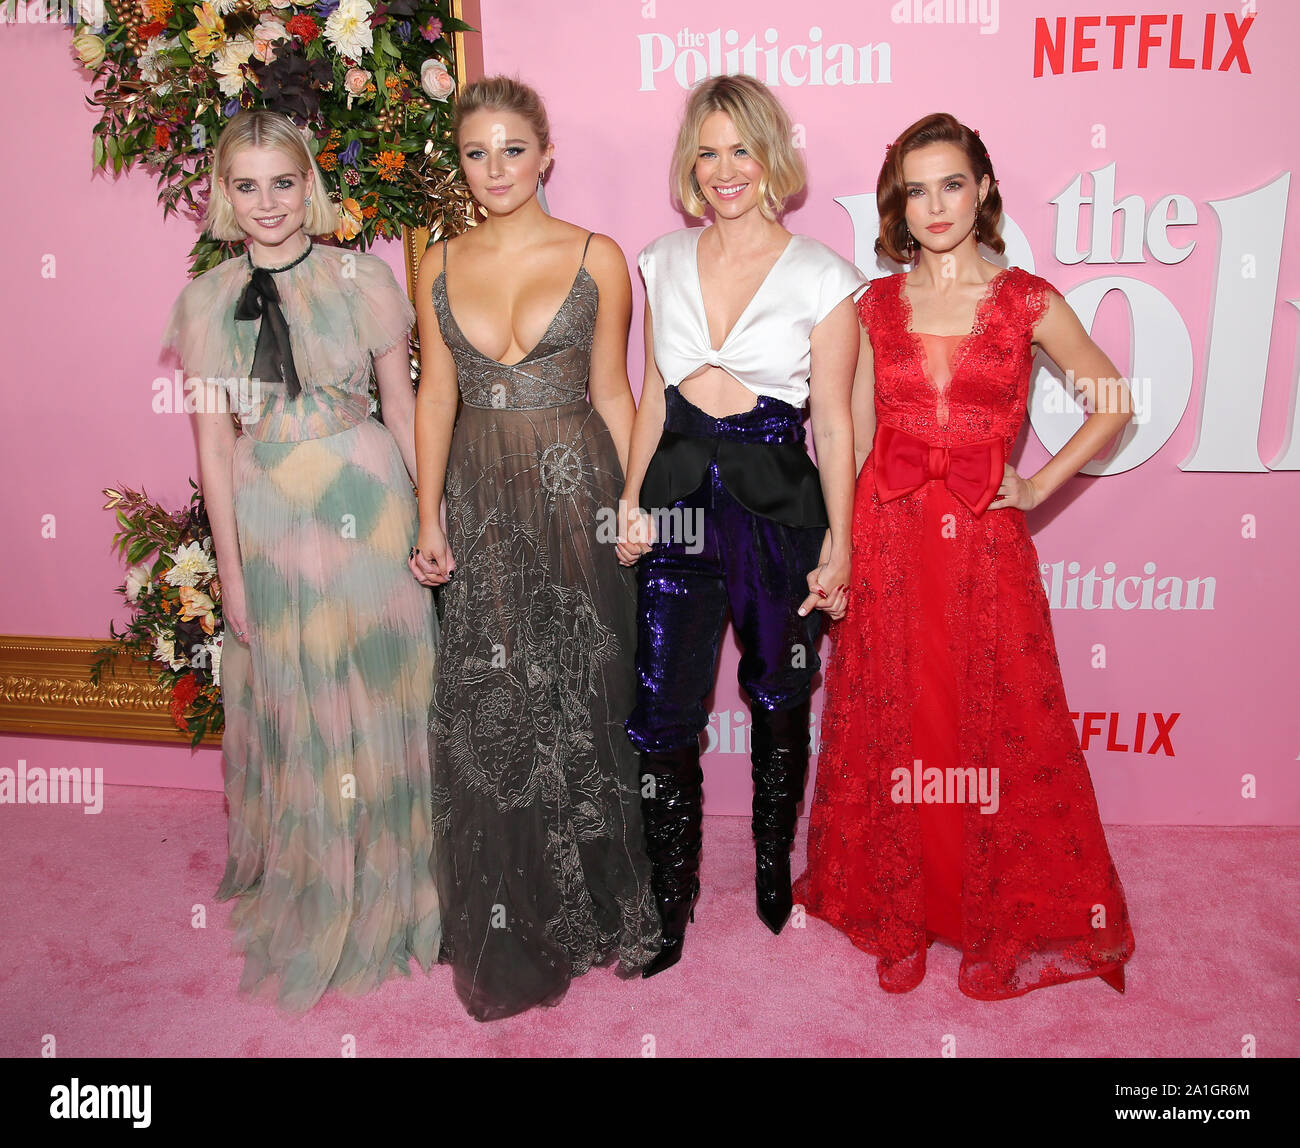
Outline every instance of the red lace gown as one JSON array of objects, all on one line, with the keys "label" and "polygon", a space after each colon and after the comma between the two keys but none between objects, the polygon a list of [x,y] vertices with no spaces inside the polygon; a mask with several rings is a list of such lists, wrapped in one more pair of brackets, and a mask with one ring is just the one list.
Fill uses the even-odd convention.
[{"label": "red lace gown", "polygon": [[927,941],[938,937],[962,951],[958,987],[973,999],[1002,999],[1052,984],[1099,974],[1114,982],[1134,947],[1123,890],[1108,851],[1089,774],[1070,718],[1036,552],[1019,509],[985,510],[1026,413],[1034,328],[1054,290],[1044,280],[1014,267],[989,282],[968,337],[913,334],[901,275],[875,280],[858,304],[874,350],[877,439],[856,483],[850,612],[833,628],[806,871],[795,884],[795,902],[845,932],[855,945],[876,956],[879,982],[886,991],[909,991],[924,977]]}]

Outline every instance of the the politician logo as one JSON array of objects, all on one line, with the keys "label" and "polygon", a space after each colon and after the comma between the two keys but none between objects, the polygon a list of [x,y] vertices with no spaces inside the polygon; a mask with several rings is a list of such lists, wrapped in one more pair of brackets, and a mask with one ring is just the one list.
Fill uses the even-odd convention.
[{"label": "the politician logo", "polygon": [[[739,709],[711,712],[705,732],[704,753],[740,754],[746,755],[750,753],[750,739],[751,721],[747,711]],[[819,750],[819,714],[813,711],[810,715],[810,753],[815,756]]]},{"label": "the politician logo", "polygon": [[758,78],[770,87],[841,86],[892,82],[892,54],[889,42],[858,44],[825,41],[822,27],[809,27],[805,42],[783,43],[777,30],[769,27],[761,33],[742,33],[736,29],[697,31],[684,26],[672,36],[662,33],[638,34],[640,61],[640,91],[656,91],[659,78],[670,78],[684,91],[708,76],[744,73]]},{"label": "the politician logo", "polygon": [[1130,610],[1149,611],[1214,610],[1216,583],[1214,576],[1186,577],[1167,575],[1157,577],[1157,564],[1151,560],[1145,563],[1140,574],[1118,575],[1118,565],[1112,561],[1103,563],[1099,572],[1095,565],[1083,570],[1080,562],[1062,560],[1052,563],[1040,563],[1040,576],[1052,610]]}]

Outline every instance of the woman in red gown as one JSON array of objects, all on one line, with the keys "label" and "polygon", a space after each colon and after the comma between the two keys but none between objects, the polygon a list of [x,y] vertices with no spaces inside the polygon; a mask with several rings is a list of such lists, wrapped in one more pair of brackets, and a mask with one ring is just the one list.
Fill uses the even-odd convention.
[{"label": "woman in red gown", "polygon": [[[986,149],[976,134],[949,115],[935,114],[913,124],[890,146],[877,188],[882,233],[876,250],[913,270],[874,281],[857,306],[865,333],[853,399],[858,466],[848,613],[833,629],[806,872],[795,885],[794,898],[877,958],[878,981],[887,992],[909,991],[923,980],[928,943],[938,938],[962,952],[958,987],[975,999],[1001,999],[1072,979],[1099,975],[1119,991],[1134,944],[1123,891],[1107,848],[1091,782],[1066,702],[1038,560],[1023,514],[1046,500],[1110,441],[1130,417],[1129,389],[1062,298],[1046,281],[1017,268],[1002,270],[980,257],[979,241],[1000,254],[1000,196]],[[1024,420],[1034,348],[1042,348],[1066,372],[1093,412],[1060,452],[1029,479],[1005,462]]]}]

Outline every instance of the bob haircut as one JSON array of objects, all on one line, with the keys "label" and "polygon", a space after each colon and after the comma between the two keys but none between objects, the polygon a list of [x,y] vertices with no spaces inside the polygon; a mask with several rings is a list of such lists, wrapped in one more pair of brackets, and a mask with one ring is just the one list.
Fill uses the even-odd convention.
[{"label": "bob haircut", "polygon": [[781,212],[787,199],[801,191],[806,180],[803,162],[791,142],[793,128],[785,108],[763,83],[747,75],[726,75],[707,79],[695,87],[686,103],[672,158],[670,181],[674,198],[690,216],[703,217],[708,206],[694,174],[700,144],[699,137],[704,119],[719,111],[731,118],[741,142],[764,171],[759,181],[759,208],[764,217],[774,221]]},{"label": "bob haircut", "polygon": [[459,136],[465,120],[471,114],[484,110],[502,111],[517,114],[528,122],[544,152],[550,143],[549,122],[543,101],[537,91],[516,78],[499,74],[477,80],[463,88],[457,95],[453,114],[452,137],[459,144]]},{"label": "bob haircut", "polygon": [[328,194],[327,186],[302,134],[287,116],[264,109],[245,110],[236,113],[221,132],[214,149],[209,200],[203,228],[213,239],[233,241],[246,238],[246,234],[237,223],[232,205],[220,186],[219,179],[227,179],[232,158],[247,147],[267,147],[283,153],[300,174],[313,176],[311,203],[306,209],[304,229],[310,236],[333,233],[338,226],[338,213]]},{"label": "bob haircut", "polygon": [[914,244],[905,217],[907,190],[903,175],[903,161],[910,152],[932,144],[947,143],[958,147],[966,156],[977,185],[987,175],[990,181],[989,190],[980,203],[976,224],[979,241],[1000,255],[1005,246],[999,232],[1002,212],[1002,204],[997,182],[987,150],[977,133],[948,113],[934,113],[917,121],[903,131],[889,148],[877,182],[877,203],[880,221],[879,237],[875,244],[875,252],[899,264],[911,262],[914,256],[909,250]]}]

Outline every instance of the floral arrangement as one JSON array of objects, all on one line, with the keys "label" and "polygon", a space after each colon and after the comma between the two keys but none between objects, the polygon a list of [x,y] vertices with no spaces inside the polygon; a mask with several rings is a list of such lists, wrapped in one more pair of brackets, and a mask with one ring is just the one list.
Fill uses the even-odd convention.
[{"label": "floral arrangement", "polygon": [[[212,147],[226,121],[242,108],[263,107],[286,114],[306,132],[341,219],[336,239],[362,251],[378,238],[396,238],[404,227],[431,227],[435,237],[464,230],[472,201],[460,180],[450,133],[454,56],[448,36],[470,26],[452,16],[450,0],[197,0],[77,0],[73,49],[98,83],[89,102],[103,111],[94,129],[94,167],[119,173],[139,163],[156,173],[164,216],[180,212],[200,220],[206,208]],[[198,274],[243,249],[204,237],[191,250],[192,274]]]},{"label": "floral arrangement", "polygon": [[124,584],[117,588],[133,611],[130,620],[120,634],[110,622],[111,644],[99,648],[90,673],[95,684],[120,653],[158,665],[157,680],[170,688],[170,713],[178,729],[191,735],[191,745],[196,747],[208,732],[218,732],[224,725],[220,686],[222,640],[221,587],[213,554],[211,532],[198,488],[191,479],[192,497],[188,508],[170,514],[143,493],[126,488],[104,490],[106,509],[114,510],[119,528],[112,543],[129,565]]}]

